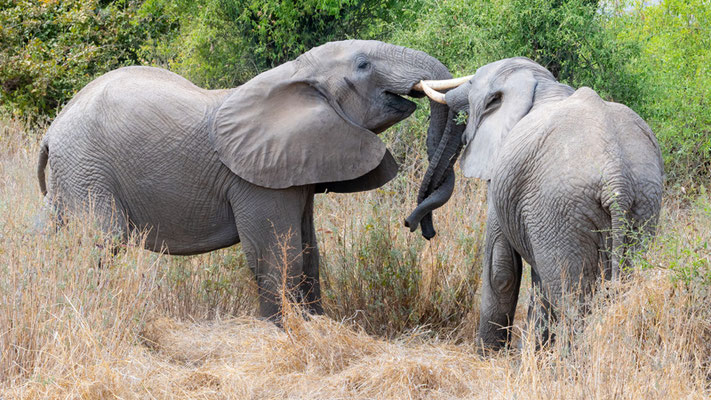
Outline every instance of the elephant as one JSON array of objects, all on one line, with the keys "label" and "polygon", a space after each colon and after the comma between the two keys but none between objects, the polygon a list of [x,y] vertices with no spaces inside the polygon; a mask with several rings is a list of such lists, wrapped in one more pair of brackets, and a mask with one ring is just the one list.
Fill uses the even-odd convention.
[{"label": "elephant", "polygon": [[[651,128],[633,111],[624,105],[603,100],[590,87],[575,89],[558,82],[548,70],[528,58],[518,57],[497,61],[480,67],[468,82],[445,93],[429,90],[432,99],[448,105],[453,112],[468,111],[466,127],[461,139],[463,150],[460,165],[463,176],[487,180],[487,217],[478,338],[485,348],[500,349],[511,342],[511,329],[521,284],[522,258],[531,266],[532,296],[528,311],[528,325],[534,329],[540,346],[552,339],[550,325],[557,317],[565,294],[577,293],[576,307],[580,307],[598,279],[620,279],[621,269],[629,265],[629,255],[639,247],[640,237],[653,237],[661,206],[664,172],[660,149]],[[433,168],[447,169],[451,163]],[[422,215],[417,208],[412,215]]]},{"label": "elephant", "polygon": [[[286,285],[308,313],[322,314],[319,274],[319,256],[313,218],[314,194],[329,192],[358,192],[380,187],[396,176],[399,166],[378,135],[414,112],[417,104],[401,96],[424,98],[424,94],[413,87],[422,80],[452,78],[445,65],[423,52],[377,41],[349,40],[323,44],[232,89],[207,90],[168,70],[141,66],[124,67],[99,76],[75,95],[51,124],[41,142],[38,166],[39,185],[47,204],[60,221],[67,214],[91,208],[101,229],[126,238],[130,232],[147,231],[146,249],[176,255],[192,255],[240,243],[257,281],[260,317],[280,323],[282,308],[279,291]],[[434,137],[443,137],[449,111],[447,106],[432,102],[429,129]]]}]

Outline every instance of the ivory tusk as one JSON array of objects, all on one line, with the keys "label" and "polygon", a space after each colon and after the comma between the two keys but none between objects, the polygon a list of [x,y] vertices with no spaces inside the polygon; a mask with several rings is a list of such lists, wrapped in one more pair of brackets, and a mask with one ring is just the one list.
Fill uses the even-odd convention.
[{"label": "ivory tusk", "polygon": [[429,87],[425,82],[426,81],[421,81],[420,83],[422,91],[431,99],[436,102],[443,104],[446,104],[445,98],[445,94],[439,92]]},{"label": "ivory tusk", "polygon": [[427,80],[421,81],[412,87],[414,90],[423,91],[422,84],[424,83],[432,89],[437,90],[441,90],[450,89],[461,85],[469,81],[474,75],[470,75],[468,76],[444,80]]}]

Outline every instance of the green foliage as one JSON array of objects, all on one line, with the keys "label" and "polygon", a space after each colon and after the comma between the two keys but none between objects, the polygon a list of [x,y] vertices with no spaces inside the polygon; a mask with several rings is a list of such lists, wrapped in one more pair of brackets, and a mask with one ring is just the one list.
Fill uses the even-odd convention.
[{"label": "green foliage", "polygon": [[606,27],[611,17],[610,11],[600,7],[597,0],[569,0],[565,1],[531,0],[512,0],[501,10],[506,17],[503,26],[509,28],[502,33],[511,40],[509,47],[516,54],[523,54],[544,66],[559,80],[574,87],[588,86],[593,88],[604,98],[626,104],[634,107],[638,103],[643,92],[638,83],[640,78],[625,67],[629,59],[639,53],[638,47],[633,43],[618,40]]},{"label": "green foliage", "polygon": [[463,110],[459,111],[455,118],[456,125],[465,125],[467,122],[468,116],[468,112],[467,112]]},{"label": "green foliage", "polygon": [[159,26],[149,19],[139,19],[135,17],[136,2],[128,0],[114,1],[107,5],[97,0],[29,1],[15,1],[5,0],[0,2],[0,93],[2,97],[1,106],[4,112],[27,117],[52,117],[56,112],[57,108],[67,101],[82,87],[97,75],[120,66],[138,63],[137,50],[144,39],[152,34],[161,34],[155,29]]},{"label": "green foliage", "polygon": [[[440,59],[457,75],[472,73],[480,66],[505,57],[526,56],[549,68],[558,79],[575,87],[590,86],[605,98],[624,103],[639,113],[648,122],[659,139],[669,180],[681,186],[694,186],[698,179],[711,179],[711,5],[707,0],[664,0],[652,3],[635,0],[600,2],[593,0],[417,0],[409,2],[402,0],[77,0],[0,0],[0,112],[33,118],[48,119],[82,87],[96,76],[124,65],[145,64],[168,68],[207,88],[234,87],[265,70],[282,63],[324,42],[348,38],[376,38],[422,50]],[[422,142],[421,132],[411,139]],[[425,118],[426,113],[417,113],[414,118]]]},{"label": "green foliage", "polygon": [[[253,273],[248,267],[244,253],[234,249],[226,249],[194,257],[185,257],[173,256],[168,258],[157,274],[156,278],[160,285],[156,293],[159,308],[166,312],[181,318],[190,318],[196,315],[210,316],[250,314],[256,307],[256,286]],[[176,292],[181,294],[177,297],[181,300],[176,302]],[[159,257],[151,253],[152,257]]]},{"label": "green foliage", "polygon": [[645,5],[640,2],[629,5],[628,11],[619,14],[614,20],[613,28],[621,39],[640,45],[643,50],[638,57],[631,59],[630,69],[644,77],[644,84],[647,90],[647,96],[637,111],[646,119],[657,136],[664,156],[668,181],[679,184],[692,184],[700,178],[711,179],[711,3],[704,0],[665,0],[656,5]]},{"label": "green foliage", "polygon": [[[674,200],[667,201],[667,210],[663,210],[661,228],[647,255],[640,255],[640,260],[636,264],[644,268],[652,268],[662,266],[670,269],[673,273],[672,278],[678,284],[684,285],[688,288],[701,288],[707,291],[711,288],[711,198],[706,187],[700,184],[698,193],[682,196]],[[675,208],[684,210],[684,214],[676,213],[669,215],[664,215]],[[669,203],[678,203],[672,207]]]},{"label": "green foliage", "polygon": [[402,202],[390,200],[399,196],[394,193],[379,193],[381,198],[374,202],[370,201],[359,211],[359,215],[367,215],[366,219],[354,226],[344,227],[331,227],[337,243],[336,247],[322,253],[321,262],[324,302],[327,314],[336,319],[349,319],[371,334],[394,336],[423,325],[436,329],[453,330],[465,320],[474,302],[474,294],[479,278],[480,264],[473,261],[481,248],[484,231],[473,233],[464,241],[457,241],[465,250],[462,259],[454,246],[443,251],[432,251],[422,238],[402,229],[400,216],[403,212],[393,212],[395,205]]},{"label": "green foliage", "polygon": [[397,15],[399,0],[293,0],[289,1],[271,0],[201,0],[196,2],[183,0],[147,0],[141,10],[142,15],[163,16],[174,29],[166,38],[147,42],[143,47],[147,62],[165,66],[186,76],[198,84],[209,87],[232,87],[245,81],[258,73],[292,59],[311,48],[329,41],[350,38],[366,38],[376,36],[383,28],[386,22]]},{"label": "green foliage", "polygon": [[629,104],[638,102],[640,91],[636,83],[638,78],[624,67],[627,61],[639,51],[632,43],[619,40],[605,28],[610,16],[600,8],[595,0],[569,0],[565,1],[533,0],[457,0],[442,2],[434,0],[421,0],[415,12],[427,18],[417,18],[414,14],[414,27],[408,24],[395,31],[392,38],[394,42],[425,51],[438,58],[456,74],[472,74],[479,66],[507,57],[526,56],[546,67],[561,81],[575,87],[590,86],[604,97]]},{"label": "green foliage", "polygon": [[[400,332],[406,326],[411,326],[413,321],[417,319],[414,313],[417,308],[418,295],[421,272],[417,267],[419,247],[421,243],[408,246],[391,246],[393,239],[389,228],[381,222],[371,218],[367,223],[364,231],[351,249],[343,248],[336,260],[326,264],[324,271],[328,271],[325,295],[329,301],[340,314],[354,317],[371,332],[381,334]],[[358,318],[359,309],[366,315]],[[361,322],[365,318],[366,323]]]},{"label": "green foliage", "polygon": [[457,75],[472,74],[479,66],[505,57],[526,56],[548,68],[561,81],[575,87],[590,86],[605,98],[628,105],[648,122],[659,139],[669,180],[680,185],[694,186],[697,179],[711,179],[711,6],[706,0],[665,0],[655,4],[639,1],[600,2],[593,0],[479,0],[475,1],[457,0],[442,1],[421,0],[404,14],[407,21],[394,30],[390,40],[399,44],[423,50],[438,58]]},{"label": "green foliage", "polygon": [[442,2],[434,0],[419,0],[404,12],[403,18],[397,21],[388,40],[394,43],[424,51],[437,58],[456,74],[473,73],[479,66],[503,57],[502,50],[505,39],[497,37],[495,32],[501,30],[500,14],[494,9],[498,6],[499,0],[486,0],[474,1],[458,0]]}]

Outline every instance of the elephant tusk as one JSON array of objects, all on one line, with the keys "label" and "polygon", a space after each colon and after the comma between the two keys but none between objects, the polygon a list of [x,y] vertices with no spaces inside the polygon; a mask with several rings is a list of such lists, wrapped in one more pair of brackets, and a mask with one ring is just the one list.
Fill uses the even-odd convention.
[{"label": "elephant tusk", "polygon": [[459,86],[469,81],[475,75],[471,75],[458,78],[443,80],[424,80],[420,82],[413,86],[413,89],[419,91],[425,91],[421,84],[424,84],[435,90],[442,90],[454,88]]},{"label": "elephant tusk", "polygon": [[445,99],[445,95],[429,87],[425,82],[426,81],[421,81],[420,84],[422,89],[429,98],[436,102],[443,104],[447,104]]}]

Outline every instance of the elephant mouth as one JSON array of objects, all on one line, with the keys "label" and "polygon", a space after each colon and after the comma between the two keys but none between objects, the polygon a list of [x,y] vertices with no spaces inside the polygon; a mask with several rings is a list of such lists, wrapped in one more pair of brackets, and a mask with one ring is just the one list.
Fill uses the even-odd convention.
[{"label": "elephant mouth", "polygon": [[406,117],[413,113],[416,108],[416,104],[400,95],[390,92],[385,92],[386,98],[387,99],[386,104],[388,107],[392,108],[401,113],[406,114]]},{"label": "elephant mouth", "polygon": [[413,87],[406,95],[409,97],[414,98],[422,98],[426,96],[426,94],[422,91],[414,89],[415,84]]},{"label": "elephant mouth", "polygon": [[383,132],[394,125],[410,116],[415,110],[417,106],[415,103],[397,94],[386,91],[383,94],[383,112],[379,119],[381,119],[371,131],[377,135]]}]

